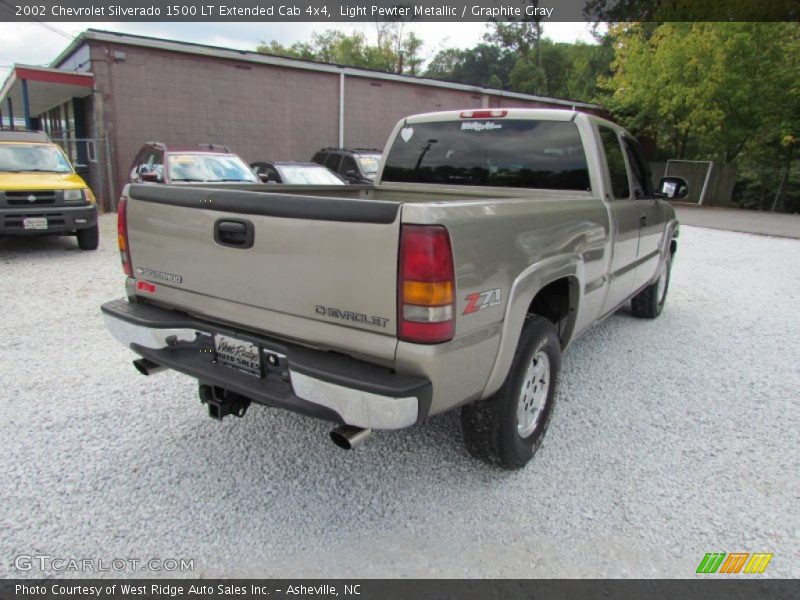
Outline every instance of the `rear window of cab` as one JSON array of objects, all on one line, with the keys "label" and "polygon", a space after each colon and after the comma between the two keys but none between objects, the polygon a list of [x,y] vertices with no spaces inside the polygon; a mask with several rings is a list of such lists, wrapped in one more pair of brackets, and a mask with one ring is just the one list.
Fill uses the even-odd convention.
[{"label": "rear window of cab", "polygon": [[401,128],[387,156],[382,179],[387,182],[420,183],[574,190],[585,191],[591,189],[586,157],[577,126],[574,122],[500,119],[414,123]]}]

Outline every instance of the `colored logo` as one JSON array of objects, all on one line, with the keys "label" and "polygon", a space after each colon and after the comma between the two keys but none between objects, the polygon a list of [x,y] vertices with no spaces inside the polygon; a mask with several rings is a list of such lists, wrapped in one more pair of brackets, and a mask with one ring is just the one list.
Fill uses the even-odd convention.
[{"label": "colored logo", "polygon": [[716,574],[763,573],[773,556],[773,553],[706,553],[697,568],[696,572],[703,574]]},{"label": "colored logo", "polygon": [[464,298],[468,303],[462,314],[470,314],[482,310],[500,305],[501,299],[501,288],[497,288],[491,290],[470,294]]}]

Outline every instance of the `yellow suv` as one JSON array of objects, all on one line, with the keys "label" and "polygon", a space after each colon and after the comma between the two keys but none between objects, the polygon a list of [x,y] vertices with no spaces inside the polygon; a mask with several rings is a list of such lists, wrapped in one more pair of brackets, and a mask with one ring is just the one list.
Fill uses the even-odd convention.
[{"label": "yellow suv", "polygon": [[0,130],[0,235],[75,235],[81,250],[95,250],[98,246],[99,237],[96,202],[92,192],[85,182],[77,173],[59,146],[55,144],[42,132],[19,130]]}]

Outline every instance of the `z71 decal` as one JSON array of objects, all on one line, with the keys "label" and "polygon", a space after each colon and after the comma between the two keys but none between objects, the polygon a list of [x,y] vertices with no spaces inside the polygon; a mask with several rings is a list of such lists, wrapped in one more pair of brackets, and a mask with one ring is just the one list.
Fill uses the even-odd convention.
[{"label": "z71 decal", "polygon": [[499,305],[501,301],[501,289],[499,288],[475,293],[466,296],[467,305],[462,314],[466,315],[472,313]]}]

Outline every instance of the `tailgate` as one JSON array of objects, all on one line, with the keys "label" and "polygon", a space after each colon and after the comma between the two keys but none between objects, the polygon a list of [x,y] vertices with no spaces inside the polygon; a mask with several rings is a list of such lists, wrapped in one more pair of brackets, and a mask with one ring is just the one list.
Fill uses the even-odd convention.
[{"label": "tailgate", "polygon": [[400,203],[366,200],[152,185],[131,185],[128,190],[127,225],[134,276],[157,284],[155,293],[136,292],[212,318],[316,343],[330,338],[333,326],[340,336],[363,331],[393,339],[396,333],[396,287]]}]

